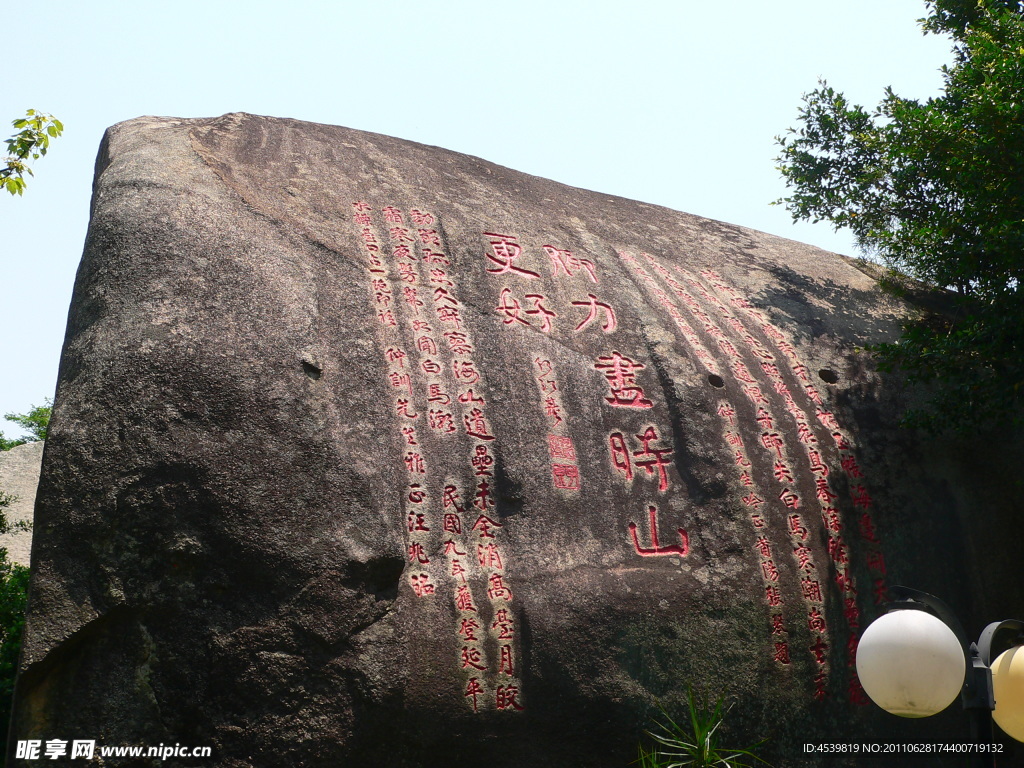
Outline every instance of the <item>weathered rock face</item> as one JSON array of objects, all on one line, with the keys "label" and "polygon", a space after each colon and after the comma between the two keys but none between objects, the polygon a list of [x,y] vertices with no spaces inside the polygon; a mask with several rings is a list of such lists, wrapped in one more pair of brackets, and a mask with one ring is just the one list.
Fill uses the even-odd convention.
[{"label": "weathered rock face", "polygon": [[687,686],[735,696],[734,742],[771,736],[769,754],[789,765],[804,741],[960,733],[957,712],[912,728],[866,706],[851,667],[856,642],[889,584],[902,583],[942,595],[976,632],[984,621],[1024,614],[1016,568],[1022,537],[1013,523],[1013,457],[1002,447],[919,440],[895,427],[898,390],[872,371],[857,345],[895,337],[902,308],[850,260],[790,241],[646,204],[570,188],[448,151],[348,129],[236,114],[209,120],[140,118],[111,128],[100,152],[91,225],[73,301],[35,522],[32,598],[12,739],[96,739],[102,744],[208,744],[222,766],[452,766],[465,759],[489,766],[621,766],[630,762],[656,697],[673,709]]},{"label": "weathered rock face", "polygon": [[[31,522],[39,476],[44,445],[42,441],[26,443],[0,453],[0,491],[15,499],[5,511],[8,523]],[[7,551],[10,560],[21,565],[28,566],[32,538],[31,531],[18,530],[0,536],[0,546]]]}]

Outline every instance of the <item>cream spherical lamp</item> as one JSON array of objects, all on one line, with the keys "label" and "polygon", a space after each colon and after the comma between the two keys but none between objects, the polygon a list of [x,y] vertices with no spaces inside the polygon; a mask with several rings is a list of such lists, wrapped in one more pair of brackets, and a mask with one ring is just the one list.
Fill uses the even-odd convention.
[{"label": "cream spherical lamp", "polygon": [[964,685],[966,666],[964,649],[954,632],[941,620],[923,610],[896,610],[879,617],[864,630],[857,650],[856,663],[857,673],[865,692],[875,703],[892,714],[913,718],[930,716],[941,711],[954,701]]},{"label": "cream spherical lamp", "polygon": [[995,708],[992,714],[994,720],[1004,732],[1016,740],[1024,742],[1024,647],[1016,646],[999,655],[991,665],[995,703]]}]

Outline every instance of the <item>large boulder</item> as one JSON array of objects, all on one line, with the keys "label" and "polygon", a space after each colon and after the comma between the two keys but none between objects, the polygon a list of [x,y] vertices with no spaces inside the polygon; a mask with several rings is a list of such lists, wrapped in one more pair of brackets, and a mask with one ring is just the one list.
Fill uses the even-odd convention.
[{"label": "large boulder", "polygon": [[985,621],[1022,614],[1013,438],[924,438],[897,427],[907,390],[873,370],[862,345],[895,338],[908,307],[885,293],[859,263],[806,245],[659,207],[569,187],[441,149],[338,127],[232,113],[217,119],[140,118],[110,128],[99,153],[90,229],[74,293],[36,513],[31,602],[11,739],[94,739],[101,745],[209,745],[219,766],[590,766],[624,766],[631,760],[657,700],[677,715],[688,686],[737,701],[727,726],[734,743],[770,737],[766,755],[792,762],[805,741],[966,736],[955,710],[927,724],[898,721],[867,704],[852,667],[858,638],[897,582],[932,592],[951,602],[975,636]]}]

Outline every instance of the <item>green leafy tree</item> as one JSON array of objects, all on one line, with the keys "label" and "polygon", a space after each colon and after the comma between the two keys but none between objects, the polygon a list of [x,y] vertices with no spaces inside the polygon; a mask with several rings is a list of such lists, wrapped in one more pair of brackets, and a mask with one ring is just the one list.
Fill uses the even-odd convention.
[{"label": "green leafy tree", "polygon": [[931,15],[921,21],[926,31],[939,33],[954,31],[962,35],[968,26],[976,23],[983,15],[986,9],[1022,11],[1022,3],[1017,0],[986,0],[982,3],[977,0],[925,0]]},{"label": "green leafy tree", "polygon": [[951,37],[954,63],[942,68],[944,84],[941,96],[922,101],[900,97],[887,88],[882,102],[872,111],[856,105],[822,81],[819,88],[805,96],[797,127],[778,139],[780,169],[792,194],[782,199],[795,220],[827,221],[852,231],[860,248],[890,268],[893,286],[907,285],[906,276],[949,293],[950,311],[927,314],[907,324],[900,342],[872,347],[884,369],[902,369],[911,379],[939,382],[925,408],[909,413],[909,422],[932,428],[968,428],[1000,417],[1024,423],[1024,105],[1024,14],[1019,3],[1006,0],[929,0],[927,17],[920,20],[925,31]]},{"label": "green leafy tree", "polygon": [[47,154],[51,138],[58,138],[63,131],[63,124],[52,116],[30,108],[26,113],[26,117],[12,121],[12,126],[19,131],[6,141],[8,154],[5,160],[6,165],[0,169],[0,188],[6,188],[11,195],[22,195],[26,186],[25,175],[35,175],[29,166],[29,160],[36,160]]},{"label": "green leafy tree", "polygon": [[47,436],[49,422],[52,410],[52,403],[51,399],[45,399],[45,406],[32,406],[28,413],[22,414],[8,413],[3,417],[18,424],[30,433],[19,438],[11,440],[4,437],[0,431],[0,450],[8,450],[13,447],[27,443],[45,440]]}]

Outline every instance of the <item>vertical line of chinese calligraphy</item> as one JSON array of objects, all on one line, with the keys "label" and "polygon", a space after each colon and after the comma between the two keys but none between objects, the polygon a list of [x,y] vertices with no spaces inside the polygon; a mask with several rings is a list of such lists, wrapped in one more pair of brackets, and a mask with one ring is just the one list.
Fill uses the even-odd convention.
[{"label": "vertical line of chinese calligraphy", "polygon": [[547,447],[551,463],[552,484],[556,488],[571,492],[579,492],[581,482],[575,447],[571,436],[568,432],[568,415],[560,397],[560,388],[554,366],[551,360],[538,356],[533,359],[535,379],[537,383],[545,417],[548,423]]},{"label": "vertical line of chinese calligraphy", "polygon": [[[784,597],[779,587],[780,569],[766,533],[766,523],[760,508],[769,503],[752,477],[750,456],[739,431],[733,431],[738,414],[729,403],[720,403],[717,409],[726,425],[725,438],[744,491],[743,504],[752,510],[750,517],[756,539],[755,548],[759,557],[759,571],[764,587],[765,601],[770,609],[772,629],[772,659],[786,666],[791,662],[789,642],[784,620]],[[794,529],[805,532],[797,512],[791,513],[790,542],[808,618],[808,626],[816,639],[809,649],[814,656],[818,670],[815,674],[816,695],[823,695],[828,672],[827,646],[828,630],[822,611],[823,601],[813,556],[803,540],[792,542]],[[692,296],[651,258],[647,257],[685,308],[701,322],[704,331],[715,340],[728,359],[728,365],[706,369],[723,372],[740,386],[758,408],[758,418],[771,422],[770,403],[761,393],[736,347],[712,318],[698,306]],[[620,257],[629,264],[664,308],[668,309],[684,338],[700,340],[696,330],[682,314],[671,297],[633,256],[620,252]],[[787,465],[787,447],[784,438],[777,433],[771,433],[771,439],[763,441],[765,451],[773,452],[775,478],[781,482],[791,482],[793,478]],[[781,504],[792,510],[799,508],[799,499],[791,489],[784,487],[780,499]],[[703,362],[704,355],[696,355]]]},{"label": "vertical line of chinese calligraphy", "polygon": [[[773,363],[762,361],[760,366],[773,383],[775,389],[785,399],[787,411],[795,418],[800,442],[804,444],[808,464],[814,476],[816,498],[819,504],[823,528],[827,535],[827,550],[835,571],[833,580],[842,600],[844,616],[850,631],[847,649],[850,701],[863,705],[867,700],[855,672],[855,660],[860,620],[856,586],[850,568],[849,548],[842,538],[842,521],[834,503],[838,497],[828,480],[830,471],[824,456],[828,450],[826,441],[819,445],[811,430],[810,408],[798,409],[778,367]],[[875,603],[880,602],[885,592],[884,561],[870,512],[871,500],[859,479],[864,477],[853,455],[848,436],[843,433],[831,412],[825,410],[821,395],[811,382],[808,369],[781,332],[767,318],[712,271],[707,270],[701,273],[711,286],[757,326],[777,353],[776,358],[788,360],[788,369],[795,380],[801,383],[807,398],[813,405],[816,419],[829,435],[839,455],[839,463],[850,482],[850,497],[854,508],[862,510],[860,519],[861,539],[868,546],[867,564],[873,580]],[[678,272],[723,314],[728,315],[729,309],[714,296],[708,294],[699,281],[677,268]]]},{"label": "vertical line of chinese calligraphy", "polygon": [[[696,297],[652,257],[645,255],[652,268],[661,276],[684,307],[725,354],[729,377],[748,399],[754,412],[763,449],[771,458],[772,474],[779,485],[779,501],[786,509],[789,537],[800,576],[801,592],[807,606],[807,627],[816,639],[809,649],[820,669],[815,679],[815,695],[823,697],[827,670],[827,629],[821,607],[821,583],[809,548],[805,543],[808,533],[798,510],[802,500],[793,487],[792,453],[768,401],[737,347],[740,342],[783,400],[787,412],[795,423],[797,439],[803,447],[807,463],[814,476],[815,497],[822,506],[822,518],[828,552],[835,571],[834,581],[840,593],[851,634],[847,657],[852,665],[859,622],[855,585],[849,569],[849,551],[839,535],[842,530],[838,512],[831,504],[837,497],[828,480],[829,472],[808,411],[798,406],[769,346],[773,346],[790,361],[791,375],[802,381],[806,396],[815,404],[818,421],[829,430],[841,451],[850,448],[830,413],[824,410],[821,395],[810,382],[808,371],[781,333],[714,273],[701,274],[759,327],[769,341],[762,343],[732,311],[693,276],[677,268],[678,274],[739,338],[734,342],[702,307]],[[765,523],[759,508],[767,502],[751,476],[746,450],[739,432],[730,429],[738,415],[735,408],[725,400],[716,407],[725,424],[725,437],[737,467],[744,492],[743,503],[753,509],[751,519],[757,529]],[[680,328],[683,336],[709,371],[718,371],[707,363],[710,355],[695,344],[697,333],[674,306],[669,295],[633,256],[620,252],[620,258],[630,264]],[[770,582],[779,579],[768,538],[758,534],[756,545],[769,606],[781,608],[781,596]],[[780,663],[788,663],[790,650],[783,640],[775,640],[774,658]],[[855,506],[870,503],[862,486],[851,490]],[[840,457],[844,470],[860,472],[852,456],[843,452]],[[869,567],[876,570],[884,568],[880,550],[869,554]],[[851,675],[850,696],[854,701],[863,697],[855,675]],[[873,527],[863,521],[864,538],[878,543]],[[776,613],[772,618],[774,635],[779,633],[780,617]]]},{"label": "vertical line of chinese calligraphy", "polygon": [[[356,224],[367,250],[373,302],[382,306],[377,318],[383,329],[387,378],[395,397],[394,406],[408,483],[405,493],[409,586],[416,598],[432,598],[441,584],[451,583],[459,667],[464,673],[463,699],[476,713],[491,706],[498,710],[517,711],[524,708],[519,679],[511,589],[504,582],[508,559],[501,546],[494,494],[495,437],[486,414],[486,386],[472,356],[474,342],[464,324],[463,309],[443,246],[435,215],[413,208],[407,214],[392,205],[379,209],[388,233],[391,264],[401,284],[401,312],[372,220],[372,207],[361,201],[353,204]],[[468,462],[458,467],[458,453],[446,445],[469,440]],[[402,341],[403,326],[411,341],[412,355]],[[484,591],[474,596],[474,584]],[[433,505],[440,499],[440,511]]]},{"label": "vertical line of chinese calligraphy", "polygon": [[[792,375],[803,384],[807,397],[815,405],[815,418],[830,436],[839,456],[839,463],[848,480],[850,497],[854,508],[860,510],[859,525],[861,541],[867,546],[867,566],[873,582],[874,604],[884,603],[886,591],[884,558],[871,511],[872,501],[864,485],[865,477],[856,460],[849,435],[842,430],[832,412],[825,409],[823,399],[810,380],[809,370],[780,330],[713,271],[706,270],[700,273],[715,290],[759,327],[771,345],[788,360]],[[806,448],[810,466],[816,477],[816,497],[819,502],[823,527],[828,535],[828,553],[836,569],[834,581],[842,596],[844,617],[850,630],[847,652],[847,660],[850,674],[848,695],[852,702],[859,705],[867,704],[867,698],[856,675],[855,662],[861,611],[857,604],[855,585],[849,571],[849,551],[841,536],[843,529],[839,513],[832,503],[837,497],[826,480],[830,472],[822,457],[822,451],[810,443]],[[778,386],[781,376],[776,366],[761,366],[776,383],[777,391],[785,394]],[[806,409],[803,414],[805,424],[812,421]],[[686,278],[697,287],[701,284],[691,276]],[[792,400],[787,397],[787,407]]]},{"label": "vertical line of chinese calligraphy", "polygon": [[[648,260],[692,314],[703,323],[705,332],[712,336],[727,358],[730,377],[744,392],[753,407],[762,450],[772,468],[771,473],[777,487],[773,493],[784,507],[792,557],[796,564],[801,593],[805,606],[807,627],[813,641],[808,647],[816,667],[814,678],[815,697],[825,698],[829,669],[829,630],[823,613],[824,601],[819,570],[808,542],[809,533],[800,514],[802,499],[794,488],[797,470],[793,466],[795,452],[786,439],[787,431],[781,428],[778,417],[746,363],[743,355],[719,323],[704,311],[695,297],[651,257],[647,256]],[[775,365],[775,357],[726,307],[686,273],[676,269],[730,329],[738,335],[765,375],[772,380],[775,392],[783,397],[787,412],[795,419],[797,441],[803,445],[815,444],[816,440]],[[767,580],[778,581],[778,570],[772,559],[766,538],[762,534],[755,545],[759,552],[762,574]],[[776,662],[789,664],[789,649],[785,639],[774,641]],[[744,503],[755,508],[763,504],[753,489],[750,495],[744,497]],[[778,637],[778,619],[772,615],[773,635]],[[739,438],[739,432],[726,432],[726,438]],[[770,604],[775,594],[766,590],[766,598]],[[812,471],[822,471],[812,464]]]}]

